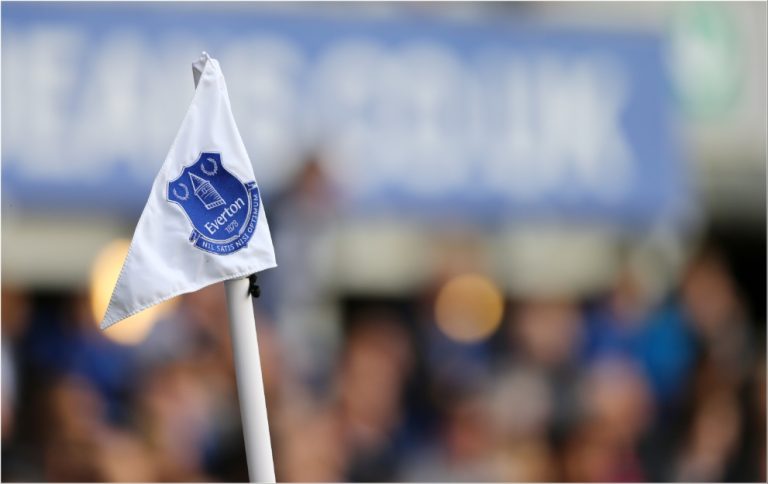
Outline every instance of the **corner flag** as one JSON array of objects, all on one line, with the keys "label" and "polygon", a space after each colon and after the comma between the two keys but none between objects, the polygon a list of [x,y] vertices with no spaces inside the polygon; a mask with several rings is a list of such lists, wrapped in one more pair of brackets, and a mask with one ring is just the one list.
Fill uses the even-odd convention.
[{"label": "corner flag", "polygon": [[225,81],[218,62],[205,54],[192,66],[196,89],[192,102],[160,171],[154,181],[149,198],[137,225],[131,245],[101,325],[104,329],[146,308],[178,295],[194,291],[217,282],[239,278],[276,266],[274,251],[262,201],[251,163],[233,118]]}]

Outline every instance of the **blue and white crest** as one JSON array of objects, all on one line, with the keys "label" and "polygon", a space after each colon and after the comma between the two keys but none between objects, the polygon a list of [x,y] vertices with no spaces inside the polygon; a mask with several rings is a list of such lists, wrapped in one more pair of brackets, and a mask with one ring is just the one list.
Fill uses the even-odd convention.
[{"label": "blue and white crest", "polygon": [[235,252],[245,247],[255,232],[260,204],[258,189],[254,181],[243,183],[223,166],[220,153],[202,152],[194,164],[184,168],[179,176],[167,184],[167,200],[180,206],[191,223],[193,230],[190,240],[197,248],[216,254],[227,254]]}]

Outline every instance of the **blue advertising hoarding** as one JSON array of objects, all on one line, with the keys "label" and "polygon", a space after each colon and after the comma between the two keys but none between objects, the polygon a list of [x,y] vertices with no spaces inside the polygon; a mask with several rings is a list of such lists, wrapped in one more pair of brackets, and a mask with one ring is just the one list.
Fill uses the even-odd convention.
[{"label": "blue advertising hoarding", "polygon": [[671,113],[661,40],[649,34],[577,31],[483,23],[472,25],[424,19],[389,18],[379,19],[297,14],[234,6],[197,8],[182,4],[50,4],[46,7],[16,3],[2,5],[3,200],[31,210],[55,207],[81,212],[100,209],[140,211],[193,93],[189,64],[204,49],[219,59],[228,82],[234,113],[266,197],[286,183],[309,148],[322,150],[326,170],[350,207],[362,212],[423,213],[494,220],[535,215],[595,218],[623,222],[645,222],[675,215],[689,192]]}]

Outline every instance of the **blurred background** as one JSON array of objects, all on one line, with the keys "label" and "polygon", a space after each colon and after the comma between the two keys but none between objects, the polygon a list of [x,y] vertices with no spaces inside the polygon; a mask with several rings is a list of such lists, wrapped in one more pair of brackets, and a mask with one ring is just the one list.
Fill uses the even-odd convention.
[{"label": "blurred background", "polygon": [[97,329],[145,200],[194,92],[190,64],[204,49],[219,59],[227,80],[235,117],[255,166],[280,266],[259,276],[263,294],[255,303],[276,469],[280,481],[766,481],[766,279],[765,198],[766,120],[766,3],[381,3],[373,4],[167,3],[11,3],[2,4],[2,479],[9,481],[244,481],[247,473],[222,284],[174,299],[102,332]]}]

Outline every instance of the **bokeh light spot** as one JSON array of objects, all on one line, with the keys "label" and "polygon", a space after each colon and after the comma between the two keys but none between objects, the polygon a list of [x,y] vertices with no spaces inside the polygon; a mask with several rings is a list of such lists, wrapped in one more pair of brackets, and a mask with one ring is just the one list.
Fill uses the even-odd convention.
[{"label": "bokeh light spot", "polygon": [[439,291],[435,305],[435,317],[438,328],[448,337],[459,342],[468,343],[480,341],[490,336],[498,327],[501,322],[503,310],[503,298],[501,292],[493,282],[484,276],[476,274],[465,274],[450,279]]},{"label": "bokeh light spot", "polygon": [[[91,304],[94,322],[98,325],[105,313],[130,245],[130,241],[126,239],[116,239],[105,246],[94,258],[91,274],[90,286]],[[175,298],[146,309],[134,315],[129,317],[104,331],[105,335],[118,343],[130,345],[137,344],[144,340],[155,323],[159,318],[173,309],[177,302]]]}]

